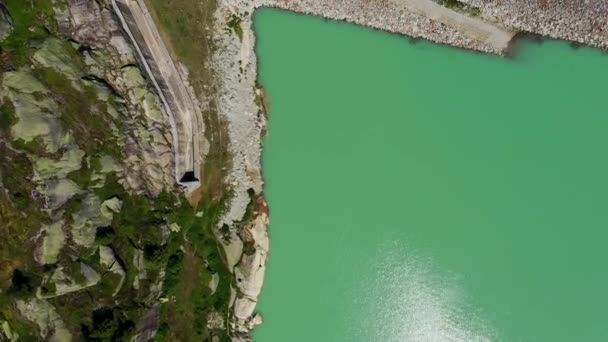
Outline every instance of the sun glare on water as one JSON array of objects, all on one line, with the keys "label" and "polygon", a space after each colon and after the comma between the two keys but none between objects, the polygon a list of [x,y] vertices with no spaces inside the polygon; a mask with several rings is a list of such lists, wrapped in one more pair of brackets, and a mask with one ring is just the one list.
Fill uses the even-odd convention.
[{"label": "sun glare on water", "polygon": [[365,267],[373,271],[362,273],[375,275],[369,279],[363,279],[359,288],[355,290],[353,303],[359,309],[351,311],[362,313],[357,317],[353,317],[352,339],[362,335],[363,330],[367,330],[364,335],[373,335],[377,341],[397,342],[406,341],[461,342],[495,341],[493,330],[471,303],[467,302],[467,294],[462,291],[457,275],[439,274],[431,259],[418,257],[406,247],[391,242],[378,247],[375,255]]}]

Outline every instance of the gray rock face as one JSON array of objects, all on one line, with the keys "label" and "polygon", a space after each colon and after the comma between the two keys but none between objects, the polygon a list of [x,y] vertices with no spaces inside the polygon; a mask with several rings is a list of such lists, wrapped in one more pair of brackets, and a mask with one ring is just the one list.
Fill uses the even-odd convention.
[{"label": "gray rock face", "polygon": [[78,66],[73,62],[68,49],[66,49],[66,43],[57,38],[49,38],[43,42],[40,49],[34,54],[33,58],[36,63],[46,67],[53,68],[58,72],[66,76],[71,80],[75,80],[80,79],[81,75],[78,69]]},{"label": "gray rock face", "polygon": [[109,1],[67,0],[66,13],[60,13],[65,27],[76,41],[93,49],[84,53],[87,73],[108,83],[107,94],[116,93],[115,104],[105,100],[108,111],[115,119],[119,117],[124,124],[116,132],[124,142],[124,159],[118,162],[115,171],[119,173],[121,184],[132,193],[148,193],[155,195],[164,190],[174,190],[175,180],[173,176],[174,164],[172,156],[172,137],[166,112],[162,108],[157,94],[153,92],[150,84],[142,75],[140,70],[136,65],[135,51],[122,30],[115,15],[109,9]]},{"label": "gray rock face", "polygon": [[102,202],[94,193],[88,193],[82,201],[82,205],[81,209],[72,215],[72,230],[71,230],[73,242],[78,245],[88,248],[92,248],[95,243],[95,235],[97,227],[109,226],[111,224],[113,216],[113,212],[106,202]]},{"label": "gray rock face", "polygon": [[116,296],[116,295],[121,289],[123,284],[126,277],[126,273],[124,269],[118,260],[112,248],[105,246],[99,246],[100,264],[106,268],[110,272],[116,274],[121,278],[112,296]]},{"label": "gray rock face", "polygon": [[[96,285],[101,279],[101,275],[98,273],[91,267],[81,262],[76,269],[71,269],[67,268],[60,264],[50,276],[46,276],[43,280],[43,284],[48,285],[54,285],[56,291],[48,293],[43,292],[41,287],[37,290],[36,297],[40,299],[46,299],[61,296],[70,293],[82,290],[82,289]],[[84,278],[84,281],[80,282],[76,281],[77,277]]]},{"label": "gray rock face", "polygon": [[77,41],[86,43],[92,46],[97,46],[101,43],[107,42],[110,38],[107,31],[98,29],[107,25],[101,13],[100,5],[96,1],[84,0],[69,0],[69,6],[73,21],[72,22],[74,30],[74,36]]},{"label": "gray rock face", "polygon": [[4,41],[12,32],[14,28],[14,23],[10,14],[5,6],[1,3],[0,4],[0,42]]},{"label": "gray rock face", "polygon": [[[42,139],[48,152],[55,153],[68,139],[67,134],[62,127],[59,121],[59,106],[49,95],[49,90],[27,70],[23,69],[18,71],[4,73],[0,96],[10,99],[15,108],[15,113],[18,120],[16,124],[11,127],[11,133],[14,139],[22,139],[27,143],[38,137]],[[37,97],[36,94],[41,94],[45,96]]]},{"label": "gray rock face", "polygon": [[43,226],[40,233],[43,234],[42,242],[38,247],[34,253],[34,259],[40,264],[44,265],[57,263],[58,256],[66,241],[66,236],[63,230],[64,221],[61,220],[48,226]]},{"label": "gray rock face", "polygon": [[17,300],[16,305],[19,312],[29,320],[33,322],[38,326],[40,337],[49,341],[66,342],[72,341],[72,336],[65,326],[65,324],[57,312],[54,306],[45,300],[35,299],[28,300],[30,301]]}]

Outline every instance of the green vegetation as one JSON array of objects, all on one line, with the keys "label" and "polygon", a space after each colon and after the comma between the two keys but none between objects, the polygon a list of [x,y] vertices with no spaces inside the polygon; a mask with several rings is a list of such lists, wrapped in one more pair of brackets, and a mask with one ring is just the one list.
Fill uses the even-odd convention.
[{"label": "green vegetation", "polygon": [[9,135],[10,127],[15,124],[17,120],[15,114],[15,109],[12,103],[9,98],[4,98],[0,107],[0,131],[7,135]]},{"label": "green vegetation", "polygon": [[[81,261],[87,263],[102,275],[102,280],[98,285],[82,290],[91,301],[79,302],[83,294],[74,293],[51,299],[66,323],[82,334],[82,337],[93,340],[119,340],[129,336],[138,319],[144,314],[150,305],[147,301],[150,286],[155,280],[153,275],[166,267],[167,276],[164,286],[164,293],[169,292],[171,287],[179,286],[183,254],[179,248],[184,242],[182,233],[172,233],[164,244],[162,226],[175,222],[188,231],[195,223],[194,209],[187,202],[168,193],[164,193],[153,199],[142,196],[135,196],[127,193],[119,183],[115,174],[109,174],[105,187],[96,189],[96,194],[103,200],[117,196],[123,203],[121,211],[113,216],[112,227],[102,227],[97,230],[98,243],[111,247],[119,261],[127,273],[124,284],[116,296],[112,296],[120,280],[118,275],[111,273],[99,266],[97,253],[81,254]],[[139,271],[132,262],[135,250],[144,251],[144,259],[149,279],[141,281],[138,291],[131,286]],[[95,308],[102,304],[105,310],[113,312],[112,316],[106,312],[101,319]],[[216,249],[210,253],[218,253]]]},{"label": "green vegetation", "polygon": [[159,26],[165,42],[178,60],[189,68],[189,80],[198,93],[202,93],[204,85],[212,86],[212,74],[209,66],[205,65],[213,49],[213,43],[209,38],[212,33],[213,21],[213,15],[217,6],[217,0],[207,0],[203,1],[191,0],[146,0],[152,15]]},{"label": "green vegetation", "polygon": [[[242,42],[243,36],[243,31],[241,25],[243,19],[241,15],[236,14],[232,14],[229,18],[228,22],[227,23],[227,27],[229,31],[232,30],[239,38]],[[244,14],[247,15],[247,13]]]},{"label": "green vegetation", "polygon": [[[112,90],[107,103],[99,100],[100,84],[80,80],[88,74],[81,53],[69,39],[58,35],[50,0],[5,0],[15,22],[15,31],[2,45],[1,52],[12,68],[26,68],[49,90],[48,94],[36,93],[34,98],[50,97],[58,106],[61,126],[85,154],[80,167],[66,176],[82,189],[58,209],[47,210],[44,196],[34,178],[32,159],[43,156],[54,160],[65,152],[65,146],[52,156],[46,151],[44,140],[39,136],[28,142],[10,139],[10,129],[16,122],[15,108],[8,98],[2,99],[0,109],[0,185],[7,191],[0,191],[0,235],[4,239],[0,251],[0,321],[5,321],[26,340],[37,340],[37,328],[15,311],[14,299],[31,299],[39,288],[44,294],[55,295],[57,286],[47,278],[61,266],[75,284],[84,284],[88,280],[81,272],[80,264],[87,265],[101,277],[100,283],[78,291],[47,299],[56,310],[75,340],[108,341],[129,340],[140,319],[159,303],[158,296],[167,298],[169,302],[160,305],[159,339],[169,341],[200,341],[216,335],[224,341],[227,337],[227,327],[217,327],[211,332],[207,327],[207,319],[212,313],[227,317],[232,277],[225,264],[222,248],[215,237],[215,229],[231,195],[224,185],[224,177],[230,161],[226,125],[218,114],[213,100],[203,117],[207,130],[207,139],[212,142],[208,156],[201,168],[201,186],[190,203],[184,198],[171,193],[162,193],[155,197],[144,194],[135,195],[127,192],[114,172],[107,174],[104,187],[92,188],[92,175],[101,171],[100,156],[107,155],[122,161],[122,149],[111,128],[114,124],[124,130],[125,124],[111,118],[106,108],[119,102]],[[198,94],[212,99],[216,90],[212,75],[206,64],[213,48],[209,37],[216,5],[215,1],[177,0],[173,1],[149,0],[156,18],[160,22],[174,55],[190,69],[190,82]],[[101,201],[117,198],[122,202],[121,210],[113,214],[111,222],[95,228],[95,245],[91,248],[75,245],[71,230],[78,221],[78,215],[87,210],[93,193]],[[40,266],[34,259],[34,253],[46,233],[35,239],[41,228],[52,223],[50,216],[64,220],[67,239],[57,264]],[[47,67],[32,63],[32,57],[48,39],[61,38],[60,50],[69,57],[67,62],[77,75],[70,75],[53,66]],[[121,278],[100,264],[99,246],[110,247],[127,276],[119,292],[113,295]],[[208,285],[215,274],[221,279],[213,294]],[[167,227],[174,223],[180,226],[180,232],[171,232]],[[143,253],[143,266],[136,260]],[[158,280],[164,270],[164,283]]]},{"label": "green vegetation", "polygon": [[35,51],[36,43],[49,36],[50,32],[56,32],[56,23],[54,19],[53,9],[51,1],[37,0],[3,0],[11,15],[15,24],[14,32],[2,44],[2,54],[7,53],[11,54],[10,61],[14,68],[20,67],[29,63],[31,55]]},{"label": "green vegetation", "polygon": [[39,136],[28,142],[26,142],[22,139],[17,139],[12,142],[13,147],[25,152],[36,155],[43,156],[47,156],[45,144],[41,137]]},{"label": "green vegetation", "polygon": [[42,224],[48,223],[48,219],[39,212],[36,200],[30,197],[35,187],[27,180],[33,176],[31,163],[25,155],[14,152],[5,142],[0,142],[0,181],[5,191],[0,191],[0,216],[2,220],[0,227],[0,236],[2,236],[2,244],[0,248],[0,320],[4,320],[26,340],[34,340],[36,329],[32,328],[30,323],[22,321],[11,309],[13,300],[19,298],[27,298],[33,296],[36,288],[41,284],[42,267],[36,264],[31,253],[23,253],[24,249],[31,252],[34,248],[34,243],[31,238]]},{"label": "green vegetation", "polygon": [[[30,199],[31,193],[35,191],[35,186],[29,181],[33,176],[32,164],[26,155],[15,152],[7,146],[5,142],[0,142],[0,159],[3,163],[0,163],[0,177],[3,187],[7,190],[6,194],[11,203],[15,205],[16,209],[32,216],[31,219],[36,218],[36,207],[29,205],[36,203]],[[24,218],[17,221],[21,223],[28,220]],[[39,222],[36,220],[32,220],[32,226]],[[8,221],[10,227],[12,222]],[[8,222],[2,222],[5,224]]]},{"label": "green vegetation", "polygon": [[[93,86],[81,84],[82,90],[74,88],[73,83],[64,75],[51,68],[38,68],[33,71],[35,75],[50,91],[53,98],[59,105],[61,109],[61,124],[72,132],[78,145],[89,155],[95,155],[99,153],[103,153],[120,158],[120,149],[116,140],[113,136],[110,126],[113,122],[111,116],[106,112],[102,110],[107,108],[101,104],[97,98],[97,91]],[[66,43],[66,49],[74,49],[67,44]]]},{"label": "green vegetation", "polygon": [[467,5],[458,0],[439,0],[439,3],[449,8],[462,8]]},{"label": "green vegetation", "polygon": [[255,243],[253,239],[250,235],[244,228],[246,224],[255,219],[259,209],[257,199],[252,188],[248,192],[250,200],[245,213],[242,220],[236,224],[239,235],[243,243],[243,253],[250,255],[255,254]]},{"label": "green vegetation", "polygon": [[480,12],[479,8],[471,6],[465,3],[458,0],[437,0],[438,3],[448,8],[465,13],[472,16],[479,16]]},{"label": "green vegetation", "polygon": [[81,162],[81,168],[77,170],[70,172],[67,176],[67,178],[75,182],[79,187],[83,188],[87,188],[90,182],[92,171],[93,173],[93,166],[89,167],[86,158],[83,158]]},{"label": "green vegetation", "polygon": [[[223,340],[227,338],[227,326],[217,331],[207,331],[206,322],[212,311],[218,312],[222,317],[227,318],[232,276],[226,266],[222,249],[217,240],[214,232],[231,194],[224,183],[225,172],[229,168],[231,159],[228,150],[228,137],[226,124],[218,113],[215,101],[216,85],[207,63],[214,48],[210,37],[213,24],[213,14],[217,6],[216,1],[175,0],[170,3],[162,0],[147,0],[153,16],[161,29],[163,35],[175,57],[189,69],[189,80],[198,95],[211,100],[209,107],[203,114],[207,138],[210,143],[210,150],[201,168],[201,186],[192,197],[192,201],[203,215],[195,220],[184,232],[187,238],[183,245],[184,253],[183,258],[176,256],[173,260],[181,259],[180,269],[177,282],[171,281],[169,286],[165,288],[166,294],[171,299],[161,310],[161,321],[165,322],[159,330],[159,340],[174,341],[197,341],[208,339],[212,334]],[[220,281],[215,293],[211,294],[208,284],[214,272],[219,275]],[[240,26],[240,20],[233,20],[234,29]],[[170,276],[175,277],[177,272]]]}]

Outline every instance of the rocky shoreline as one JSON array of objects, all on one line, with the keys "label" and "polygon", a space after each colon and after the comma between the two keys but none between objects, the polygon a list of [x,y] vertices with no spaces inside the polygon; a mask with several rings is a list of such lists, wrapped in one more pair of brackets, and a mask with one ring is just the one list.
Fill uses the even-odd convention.
[{"label": "rocky shoreline", "polygon": [[[232,318],[230,324],[233,341],[250,341],[252,328],[263,321],[255,309],[262,286],[269,248],[267,211],[261,211],[247,227],[255,247],[253,254],[246,254],[234,224],[242,218],[250,201],[248,190],[253,189],[257,195],[262,195],[263,181],[261,174],[261,142],[266,123],[256,100],[257,84],[257,63],[255,51],[255,33],[253,29],[253,14],[257,8],[270,7],[352,23],[403,35],[415,39],[424,39],[461,48],[499,55],[509,54],[511,45],[520,33],[529,33],[571,41],[604,49],[608,49],[608,3],[603,1],[574,1],[565,3],[549,0],[533,2],[522,0],[491,1],[483,0],[465,0],[454,10],[443,7],[441,11],[452,11],[439,16],[431,12],[437,4],[429,0],[356,0],[352,1],[330,0],[323,1],[309,0],[220,0],[218,5],[214,40],[219,44],[213,60],[216,77],[219,81],[220,113],[228,119],[233,166],[227,178],[234,195],[220,225],[232,226],[230,242],[224,246],[237,285],[231,298]],[[227,30],[231,19],[238,18],[240,34],[233,30]],[[475,18],[470,20],[462,16]]]},{"label": "rocky shoreline", "polygon": [[608,49],[608,2],[600,0],[572,1],[540,0],[536,1],[516,0],[491,1],[485,0],[462,0],[466,3],[479,9],[481,18],[489,21],[496,22],[509,29],[520,32],[525,32],[550,38],[570,41],[603,49]]}]

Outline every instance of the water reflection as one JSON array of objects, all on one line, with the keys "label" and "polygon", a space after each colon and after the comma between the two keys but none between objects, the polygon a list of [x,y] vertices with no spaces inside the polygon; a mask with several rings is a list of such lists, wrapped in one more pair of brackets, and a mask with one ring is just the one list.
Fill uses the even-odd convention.
[{"label": "water reflection", "polygon": [[[420,257],[410,248],[395,242],[387,242],[377,247],[376,253],[361,273],[371,276],[362,280],[359,288],[352,294],[357,298],[354,302],[358,308],[350,311],[362,313],[355,320],[350,340],[360,340],[360,336],[375,336],[375,341],[464,341],[490,341],[495,340],[494,330],[473,305],[468,301],[469,297],[460,284],[460,276],[453,274],[441,274],[431,258]],[[405,239],[390,239],[394,241],[402,241]]]}]

